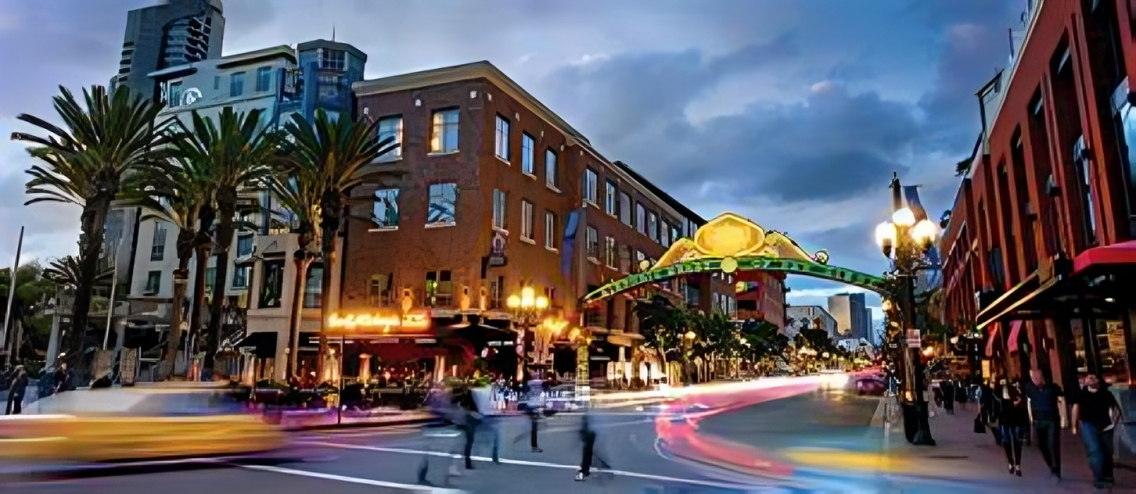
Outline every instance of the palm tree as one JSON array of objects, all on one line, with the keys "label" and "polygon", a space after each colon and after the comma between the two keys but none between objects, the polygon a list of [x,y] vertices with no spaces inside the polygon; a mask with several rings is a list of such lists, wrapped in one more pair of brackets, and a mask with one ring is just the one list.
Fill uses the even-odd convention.
[{"label": "palm tree", "polygon": [[[229,260],[228,253],[237,226],[238,192],[240,188],[265,186],[272,173],[271,165],[279,149],[276,134],[260,124],[261,111],[256,109],[240,114],[230,107],[224,107],[216,122],[194,111],[191,115],[192,126],[176,147],[176,155],[182,164],[191,163],[200,170],[201,177],[211,195],[206,202],[211,205],[216,221],[211,249],[203,246],[201,242],[195,242],[198,256],[198,279],[195,283],[195,288],[203,284],[204,271],[203,260],[209,259],[210,249],[216,254],[216,275],[210,307],[210,319],[207,331],[208,349],[203,367],[211,370],[220,339],[221,314]],[[202,214],[199,223],[204,227],[197,231],[200,239],[211,222]]]},{"label": "palm tree", "polygon": [[271,182],[272,191],[279,204],[292,213],[293,232],[299,235],[299,249],[292,255],[296,268],[296,275],[294,281],[292,303],[292,312],[289,323],[289,338],[288,343],[289,355],[285,375],[290,378],[296,371],[298,356],[299,328],[302,317],[302,297],[305,290],[307,269],[320,253],[319,241],[320,231],[316,226],[319,216],[318,178],[307,168],[296,167],[288,172],[281,171]]},{"label": "palm tree", "polygon": [[[354,187],[370,182],[382,182],[403,174],[371,167],[376,158],[397,148],[393,137],[379,139],[375,138],[377,122],[353,121],[347,118],[332,119],[322,110],[317,110],[312,123],[297,113],[285,127],[288,137],[284,154],[288,162],[287,169],[307,171],[296,173],[297,177],[305,177],[316,180],[312,192],[318,194],[319,202],[314,227],[319,230],[319,242],[323,264],[321,295],[321,322],[318,375],[322,377],[324,360],[327,350],[327,340],[323,327],[329,315],[330,305],[331,277],[335,264],[336,239],[346,213],[347,196]],[[306,273],[300,272],[296,276],[304,278]]]},{"label": "palm tree", "polygon": [[28,153],[42,162],[26,171],[33,178],[26,183],[26,193],[35,196],[24,204],[48,201],[76,204],[82,208],[81,221],[79,276],[76,280],[76,294],[71,321],[73,330],[64,345],[70,355],[79,355],[88,324],[92,287],[96,278],[106,219],[111,203],[119,192],[122,178],[130,169],[161,160],[171,136],[165,131],[168,121],[155,122],[163,106],[123,88],[111,94],[102,86],[93,86],[90,90],[84,89],[82,105],[67,88],[60,87],[61,95],[54,97],[54,107],[65,126],[60,127],[32,115],[20,114],[16,118],[48,132],[46,137],[17,132],[11,135],[11,139],[33,143]]},{"label": "palm tree", "polygon": [[[168,338],[159,367],[160,379],[167,379],[172,375],[182,334],[181,330],[189,275],[189,263],[197,249],[201,231],[209,229],[212,219],[207,223],[202,221],[202,212],[211,213],[211,191],[209,179],[209,170],[202,162],[189,159],[177,159],[173,161],[143,166],[126,179],[125,196],[133,203],[147,210],[142,220],[153,219],[170,223],[177,228],[176,252],[179,266],[173,272],[173,297],[171,307]],[[192,151],[183,155],[180,151],[190,145],[182,140],[174,143],[174,156],[178,158],[192,156]]]}]

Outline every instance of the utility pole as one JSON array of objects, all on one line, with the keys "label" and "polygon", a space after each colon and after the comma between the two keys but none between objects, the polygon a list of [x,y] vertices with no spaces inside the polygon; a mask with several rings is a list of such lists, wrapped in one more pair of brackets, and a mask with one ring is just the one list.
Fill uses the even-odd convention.
[{"label": "utility pole", "polygon": [[[10,273],[10,286],[5,314],[4,324],[2,330],[0,330],[0,343],[3,348],[7,349],[9,326],[11,319],[11,315],[15,292],[17,278],[17,274],[21,252],[24,233],[24,227],[21,226],[15,259],[15,261]],[[12,364],[12,357],[16,352],[10,350],[9,355],[6,359],[8,367]],[[17,340],[12,349],[18,347],[19,343]]]}]

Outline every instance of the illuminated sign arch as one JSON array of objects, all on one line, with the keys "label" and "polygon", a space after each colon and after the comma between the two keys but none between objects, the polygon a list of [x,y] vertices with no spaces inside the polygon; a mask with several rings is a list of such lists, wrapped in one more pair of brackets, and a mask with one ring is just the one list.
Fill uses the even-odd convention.
[{"label": "illuminated sign arch", "polygon": [[755,270],[778,271],[837,281],[882,293],[886,290],[885,279],[848,269],[828,265],[828,252],[823,250],[810,255],[794,241],[781,232],[765,230],[752,221],[732,213],[724,213],[697,230],[693,239],[684,238],[676,241],[656,264],[645,271],[609,283],[585,295],[583,302],[588,304],[646,284],[659,282],[689,273],[750,271]]}]

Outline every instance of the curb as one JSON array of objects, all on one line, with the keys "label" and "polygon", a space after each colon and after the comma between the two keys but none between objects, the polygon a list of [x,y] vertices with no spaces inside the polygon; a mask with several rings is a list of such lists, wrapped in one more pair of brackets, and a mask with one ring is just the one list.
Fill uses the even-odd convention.
[{"label": "curb", "polygon": [[414,418],[398,420],[393,420],[377,422],[362,422],[329,424],[303,425],[287,427],[281,427],[286,431],[311,431],[360,428],[377,428],[409,425],[426,424],[440,421],[440,419],[433,417],[422,417],[420,418]]}]

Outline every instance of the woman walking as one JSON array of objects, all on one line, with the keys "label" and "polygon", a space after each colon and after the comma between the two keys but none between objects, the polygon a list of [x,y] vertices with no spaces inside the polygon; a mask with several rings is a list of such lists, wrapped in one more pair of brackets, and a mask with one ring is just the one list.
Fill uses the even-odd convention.
[{"label": "woman walking", "polygon": [[999,426],[1001,430],[1002,442],[1008,464],[1009,473],[1018,476],[1022,476],[1020,465],[1023,439],[1028,418],[1023,395],[1016,385],[1009,384],[1004,378],[999,381],[993,397]]}]

